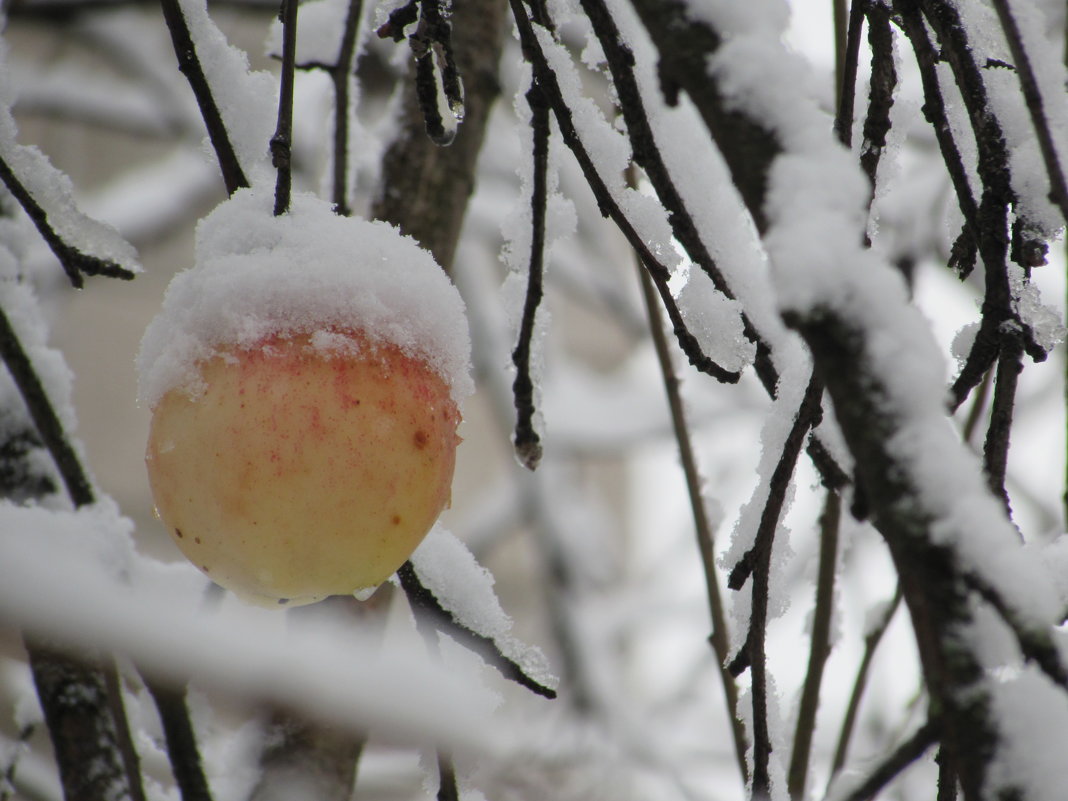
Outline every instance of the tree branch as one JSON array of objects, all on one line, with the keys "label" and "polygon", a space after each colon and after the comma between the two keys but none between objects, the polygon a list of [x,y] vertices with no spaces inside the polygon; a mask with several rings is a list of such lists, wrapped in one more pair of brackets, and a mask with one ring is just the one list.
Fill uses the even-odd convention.
[{"label": "tree branch", "polygon": [[863,782],[842,799],[842,801],[870,801],[888,784],[898,775],[923,755],[931,746],[937,742],[940,735],[940,726],[938,721],[932,719],[927,722],[909,738],[883,759]]},{"label": "tree branch", "polygon": [[828,787],[831,781],[844,765],[860,705],[867,683],[868,672],[876,650],[900,605],[902,598],[901,588],[899,584],[890,603],[876,625],[865,636],[865,649],[854,682],[835,750]]},{"label": "tree branch", "polygon": [[64,241],[49,222],[47,213],[16,175],[10,166],[4,159],[0,158],[0,179],[23,209],[60,263],[74,288],[82,288],[84,284],[83,275],[100,275],[128,280],[134,279],[134,273],[107,259],[101,259],[90,254],[86,254]]},{"label": "tree branch", "polygon": [[273,212],[276,217],[288,212],[291,195],[292,173],[292,127],[297,36],[298,0],[281,0],[281,16],[283,43],[281,76],[276,130],[270,141],[270,149],[273,165],[277,171],[274,208]]},{"label": "tree branch", "polygon": [[48,395],[44,388],[5,311],[0,307],[0,355],[17,387],[44,445],[50,453],[73,504],[77,507],[93,504],[95,498],[89,479],[66,434]]},{"label": "tree branch", "polygon": [[531,343],[534,333],[535,317],[543,296],[543,273],[548,155],[550,131],[548,106],[536,80],[525,94],[532,115],[531,124],[533,143],[533,174],[531,196],[531,246],[528,270],[528,282],[517,343],[511,356],[517,372],[513,385],[514,402],[517,414],[514,439],[515,452],[522,464],[533,471],[541,460],[542,450],[539,435],[534,427],[533,418],[535,413],[534,392],[530,369]]},{"label": "tree branch", "polygon": [[186,700],[186,691],[184,687],[174,687],[143,675],[147,688],[152,696],[162,725],[173,775],[183,801],[211,801],[212,797],[202,766],[200,755]]},{"label": "tree branch", "polygon": [[788,791],[792,799],[799,801],[804,797],[808,770],[811,758],[811,747],[815,726],[824,667],[831,650],[831,622],[834,605],[834,589],[838,552],[838,540],[841,512],[841,496],[836,492],[828,489],[820,524],[820,550],[817,586],[808,665],[800,701],[788,777]]},{"label": "tree branch", "polygon": [[521,666],[503,653],[492,639],[469,629],[442,606],[437,599],[421,582],[411,562],[406,562],[396,573],[405,592],[417,621],[424,630],[446,633],[480,657],[505,677],[525,687],[540,696],[551,699],[556,698],[556,691],[544,685],[526,674]]},{"label": "tree branch", "polygon": [[728,585],[732,589],[740,589],[747,577],[752,576],[750,625],[744,645],[730,665],[731,672],[737,676],[747,667],[751,670],[753,709],[753,757],[752,794],[755,799],[770,798],[770,760],[772,748],[768,704],[768,690],[766,656],[766,640],[770,591],[770,572],[772,548],[786,496],[802,446],[811,427],[817,423],[821,414],[822,380],[813,373],[783,446],[782,453],[769,481],[766,501],[762,512],[753,546],[731,574]]},{"label": "tree branch", "polygon": [[998,363],[990,418],[984,448],[984,467],[991,490],[1003,503],[1011,520],[1011,503],[1005,484],[1014,406],[1018,379],[1023,367],[1022,361],[1023,353],[1018,341],[1006,337]]},{"label": "tree branch", "polygon": [[673,366],[652,280],[639,261],[637,265],[644,299],[649,319],[649,325],[661,372],[685,478],[705,580],[706,591],[712,624],[711,642],[723,688],[738,767],[744,784],[748,784],[749,774],[746,752],[748,747],[744,726],[741,721],[738,708],[738,688],[733,676],[727,668],[729,656],[729,640],[726,615],[715,564],[715,546],[712,526],[709,520],[702,492],[702,482],[693,448],[678,379]]},{"label": "tree branch", "polygon": [[1007,0],[991,0],[997,14],[1013,58],[1024,98],[1030,114],[1041,154],[1044,160],[1051,187],[1050,197],[1059,208],[1063,217],[1068,221],[1068,189],[1048,121],[1045,114],[1043,99],[1031,61],[1023,42],[1019,28]]},{"label": "tree branch", "polygon": [[335,124],[334,128],[332,194],[335,211],[342,216],[348,216],[351,212],[348,201],[349,193],[349,143],[350,87],[354,65],[356,46],[364,0],[349,0],[349,4],[337,63],[328,70],[333,84],[335,101]]},{"label": "tree branch", "polygon": [[231,195],[239,189],[250,185],[238,159],[225,124],[196,51],[196,47],[178,0],[160,0],[163,16],[171,36],[180,71],[186,76],[203,116],[208,135],[218,160],[227,192]]}]

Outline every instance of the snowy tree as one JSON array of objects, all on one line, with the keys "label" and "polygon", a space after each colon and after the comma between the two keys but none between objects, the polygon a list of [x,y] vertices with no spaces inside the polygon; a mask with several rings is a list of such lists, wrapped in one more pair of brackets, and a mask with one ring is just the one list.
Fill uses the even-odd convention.
[{"label": "snowy tree", "polygon": [[[5,367],[0,435],[0,798],[33,800],[508,799],[1060,799],[1068,776],[1068,569],[1063,346],[1066,91],[1064,6],[1043,0],[751,0],[532,0],[228,2],[23,0],[6,4],[0,73],[0,347]],[[142,457],[148,416],[166,393],[284,326],[318,347],[340,349],[350,328],[424,358],[464,410],[452,506],[388,582],[293,609],[265,609],[217,586],[232,579],[180,557],[166,503],[155,520]]]}]

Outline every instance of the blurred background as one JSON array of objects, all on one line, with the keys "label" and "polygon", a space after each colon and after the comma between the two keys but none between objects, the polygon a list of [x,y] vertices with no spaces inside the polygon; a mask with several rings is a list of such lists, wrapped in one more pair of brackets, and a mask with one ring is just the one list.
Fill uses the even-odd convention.
[{"label": "blurred background", "polygon": [[[534,756],[498,766],[498,798],[541,798],[554,786],[560,798],[741,799],[715,657],[706,643],[711,627],[690,507],[632,252],[600,214],[569,154],[555,142],[560,194],[575,206],[575,231],[556,240],[548,265],[540,384],[544,462],[533,475],[518,465],[511,449],[510,357],[516,323],[500,290],[509,270],[501,259],[502,227],[524,202],[516,166],[525,156],[513,101],[519,81],[519,47],[509,36],[501,68],[502,93],[493,112],[453,275],[469,308],[479,393],[466,404],[452,505],[444,522],[495,575],[497,592],[519,638],[543,649],[562,681],[562,698],[553,705],[502,684],[506,704],[528,705]],[[140,338],[174,273],[191,265],[196,221],[226,197],[195,103],[176,65],[166,28],[154,5],[14,0],[8,8],[6,79],[17,85],[20,143],[37,145],[73,182],[86,213],[115,225],[138,249],[145,272],[131,282],[91,279],[84,290],[64,289],[62,273],[43,248],[37,254],[54,336],[73,373],[79,438],[97,483],[135,524],[139,548],[155,559],[181,558],[153,514],[142,462],[149,410],[138,405],[134,361]],[[978,290],[946,270],[947,251],[960,224],[932,137],[919,112],[918,84],[907,63],[895,111],[895,128],[872,226],[892,255],[914,261],[915,293],[953,369],[952,341],[959,330],[978,318]],[[738,514],[754,490],[768,399],[751,373],[733,388],[691,371],[675,353],[720,554],[727,549]],[[869,627],[894,594],[895,578],[878,534],[846,515],[832,649],[824,681],[811,786],[822,791]],[[1063,346],[1047,362],[1024,370],[1010,460],[1010,489],[1016,521],[1029,539],[1048,541],[1063,531],[1065,429]],[[822,497],[812,466],[803,459],[776,551],[777,594],[768,650],[786,732],[806,666]],[[924,718],[925,711],[909,624],[903,610],[896,615],[876,656],[850,752],[852,771],[880,755]],[[362,87],[354,192],[358,213],[366,211],[391,130],[390,97],[405,70],[408,48],[371,36],[358,64]],[[295,181],[298,189],[323,192],[329,160],[330,83],[320,74],[300,74],[297,86]],[[830,1],[794,0],[788,41],[810,64],[809,82],[831,117],[834,65]],[[423,798],[418,755],[380,743],[370,749],[360,773],[367,798]],[[276,8],[254,1],[211,4],[211,17],[257,69],[278,71],[264,45]],[[1063,318],[1065,290],[1063,244],[1034,275],[1046,302]],[[26,686],[16,646],[3,650],[0,718]],[[929,758],[909,771],[885,796],[911,800],[932,788],[933,763]],[[607,105],[600,73],[587,70],[588,90]],[[1063,7],[1049,5],[1050,31],[1064,30]],[[33,801],[52,801],[57,789],[42,779]],[[581,31],[564,30],[577,53],[584,46]],[[13,723],[0,720],[0,729],[10,741]],[[153,795],[172,797],[164,780]]]}]

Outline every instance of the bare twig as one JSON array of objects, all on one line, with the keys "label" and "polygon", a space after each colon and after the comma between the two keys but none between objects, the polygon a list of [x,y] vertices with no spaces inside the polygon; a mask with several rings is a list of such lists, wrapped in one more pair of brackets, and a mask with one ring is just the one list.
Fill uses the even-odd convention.
[{"label": "bare twig", "polygon": [[282,65],[280,79],[280,89],[276,131],[269,142],[273,165],[277,171],[275,194],[274,215],[278,216],[287,212],[290,204],[292,177],[292,128],[297,31],[298,0],[282,0],[280,13],[283,33]]},{"label": "bare twig", "polygon": [[831,650],[830,640],[841,511],[841,495],[837,492],[828,489],[820,524],[820,550],[817,586],[808,665],[799,707],[788,777],[788,790],[792,799],[798,800],[804,798],[808,769],[810,764],[812,738],[814,733],[824,666]]},{"label": "bare twig", "polygon": [[534,391],[530,368],[531,347],[537,311],[542,300],[548,155],[550,129],[549,122],[549,108],[536,80],[525,95],[532,114],[531,123],[533,142],[533,171],[531,201],[531,246],[528,269],[528,282],[517,343],[511,356],[517,372],[513,385],[514,402],[517,414],[514,439],[515,452],[523,465],[532,470],[536,468],[543,454],[540,439],[533,422],[535,412]]},{"label": "bare twig", "polygon": [[440,87],[457,126],[464,118],[463,90],[453,50],[451,24],[445,5],[441,0],[418,0],[419,16],[417,29],[409,36],[409,44],[415,60],[415,85],[420,108],[423,114],[427,134],[436,145],[446,146],[451,144],[456,134],[456,125],[445,126],[439,108],[438,91],[440,74]]},{"label": "bare twig", "polygon": [[216,154],[228,194],[232,194],[241,188],[248,187],[249,182],[240,164],[221,114],[202,66],[197,55],[196,47],[178,0],[160,0],[163,15],[171,36],[180,71],[186,76],[203,116],[209,139]]},{"label": "bare twig", "polygon": [[199,751],[186,700],[186,691],[184,687],[175,687],[144,676],[146,686],[153,697],[163,729],[173,775],[183,801],[211,801],[212,796],[203,769]]},{"label": "bare twig", "polygon": [[937,720],[931,719],[883,759],[863,782],[842,799],[842,801],[870,801],[890,782],[925,753],[940,737],[940,726]]},{"label": "bare twig", "polygon": [[333,152],[333,178],[332,195],[335,212],[347,217],[351,212],[348,201],[349,191],[349,139],[350,89],[360,22],[364,0],[350,0],[337,63],[328,70],[333,84],[335,100],[335,118]]},{"label": "bare twig", "polygon": [[847,708],[839,735],[831,768],[831,781],[845,763],[861,700],[866,689],[868,673],[877,648],[902,601],[902,591],[899,585],[892,600],[875,626],[871,628],[865,636],[865,650],[855,678]]},{"label": "bare twig", "polygon": [[839,75],[839,83],[836,90],[837,108],[835,128],[839,141],[849,149],[852,145],[852,133],[857,75],[861,37],[867,0],[855,0],[850,5],[848,19],[848,27],[843,26],[843,34],[836,49],[836,71]]},{"label": "bare twig", "polygon": [[1007,0],[992,0],[1013,58],[1024,98],[1034,126],[1039,148],[1045,164],[1051,187],[1050,198],[1059,208],[1063,217],[1068,221],[1068,187],[1055,146],[1050,126],[1045,114],[1042,95],[1027,50],[1024,46],[1019,28]]},{"label": "bare twig", "polygon": [[868,111],[865,120],[863,130],[864,141],[860,157],[860,163],[871,184],[873,199],[878,167],[886,144],[886,137],[891,125],[890,114],[894,101],[894,93],[897,83],[889,8],[879,3],[871,3],[867,9],[869,45],[872,53]]},{"label": "bare twig", "polygon": [[979,387],[979,391],[973,396],[972,404],[962,429],[961,437],[964,442],[970,443],[985,410],[992,383],[993,370],[988,371]]},{"label": "bare twig", "polygon": [[974,255],[978,239],[978,205],[968,178],[960,149],[956,142],[949,119],[938,75],[937,66],[940,57],[929,37],[927,28],[915,3],[904,3],[899,1],[893,4],[900,19],[904,31],[912,46],[921,78],[924,98],[923,113],[932,126],[960,208],[965,221],[964,229],[958,242],[966,241],[959,250],[963,253],[971,253],[971,259],[964,259],[957,263],[959,276],[966,277],[974,263]]},{"label": "bare twig", "polygon": [[845,75],[846,69],[847,30],[850,11],[847,0],[832,0],[832,15],[834,34],[835,72],[835,81],[834,85],[836,108],[840,108],[844,88],[846,84]]},{"label": "bare twig", "polygon": [[1011,519],[1011,503],[1005,484],[1010,440],[1017,384],[1023,368],[1022,360],[1023,354],[1022,349],[1016,340],[1006,337],[998,362],[991,412],[984,448],[984,467],[990,489],[1003,503]]},{"label": "bare twig", "polygon": [[728,670],[729,644],[726,616],[715,563],[714,537],[701,488],[701,479],[693,449],[684,406],[679,389],[679,381],[673,367],[652,281],[648,273],[639,263],[638,268],[644,300],[648,313],[651,334],[660,366],[688,492],[705,579],[706,590],[712,622],[712,633],[709,639],[716,657],[718,671],[722,682],[733,738],[737,763],[744,784],[748,783],[747,743],[745,731],[738,712],[738,689],[734,678]]}]

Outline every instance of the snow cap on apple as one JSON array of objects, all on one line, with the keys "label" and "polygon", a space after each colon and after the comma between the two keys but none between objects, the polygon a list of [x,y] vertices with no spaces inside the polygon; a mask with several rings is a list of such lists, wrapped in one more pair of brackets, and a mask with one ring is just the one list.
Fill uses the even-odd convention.
[{"label": "snow cap on apple", "polygon": [[202,221],[197,229],[196,266],[175,276],[165,296],[162,310],[146,331],[138,358],[140,400],[153,411],[145,460],[157,512],[181,551],[214,581],[251,601],[279,605],[302,604],[375,586],[389,577],[419,544],[449,500],[461,403],[472,391],[469,339],[462,298],[430,254],[385,223],[340,217],[323,201],[311,195],[294,195],[288,214],[272,216],[273,194],[262,188],[239,191]]}]

